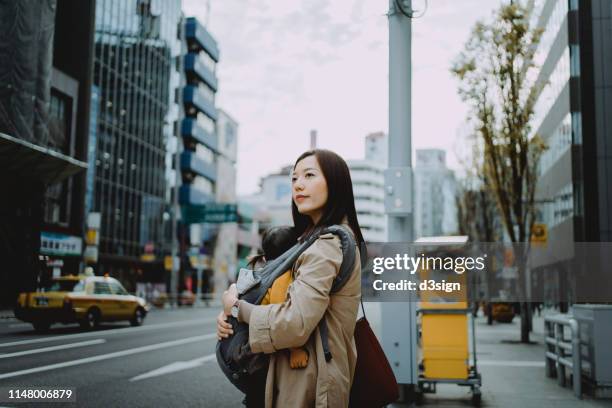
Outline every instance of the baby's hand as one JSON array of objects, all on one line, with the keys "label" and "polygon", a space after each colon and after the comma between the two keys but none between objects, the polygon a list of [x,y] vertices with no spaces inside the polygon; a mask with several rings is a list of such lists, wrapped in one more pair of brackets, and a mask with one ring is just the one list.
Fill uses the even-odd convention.
[{"label": "baby's hand", "polygon": [[292,369],[305,368],[307,365],[309,357],[308,351],[304,348],[291,348],[290,351],[290,366]]}]

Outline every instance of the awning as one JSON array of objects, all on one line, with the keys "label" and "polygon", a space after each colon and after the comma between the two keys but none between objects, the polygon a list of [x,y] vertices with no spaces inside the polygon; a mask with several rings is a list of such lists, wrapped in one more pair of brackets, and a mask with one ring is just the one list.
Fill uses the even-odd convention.
[{"label": "awning", "polygon": [[39,180],[46,184],[52,184],[63,180],[88,168],[87,163],[75,159],[71,157],[44,147],[33,144],[24,140],[0,133],[0,169],[3,173],[7,172],[15,174],[21,177]]}]

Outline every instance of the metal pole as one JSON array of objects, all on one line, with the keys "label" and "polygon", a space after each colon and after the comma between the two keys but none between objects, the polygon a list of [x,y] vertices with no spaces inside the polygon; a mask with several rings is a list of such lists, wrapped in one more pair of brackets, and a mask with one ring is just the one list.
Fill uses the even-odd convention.
[{"label": "metal pole", "polygon": [[198,266],[196,270],[197,272],[197,278],[196,297],[196,305],[201,305],[202,303],[202,281],[203,269],[199,258],[198,262]]},{"label": "metal pole", "polygon": [[[388,164],[389,168],[385,170],[385,207],[388,218],[388,242],[413,243],[412,177],[411,160],[412,156],[411,143],[411,19],[396,8],[395,0],[390,0],[388,17],[389,23],[389,123]],[[416,299],[412,298],[409,302],[393,303],[381,302],[382,330],[383,347],[388,356],[399,384],[412,385],[418,384]],[[411,10],[411,0],[401,0],[404,10]]]},{"label": "metal pole", "polygon": [[569,325],[571,330],[572,342],[572,369],[573,387],[575,395],[578,399],[582,399],[581,380],[582,371],[581,362],[580,335],[578,322],[574,319],[569,319]]}]

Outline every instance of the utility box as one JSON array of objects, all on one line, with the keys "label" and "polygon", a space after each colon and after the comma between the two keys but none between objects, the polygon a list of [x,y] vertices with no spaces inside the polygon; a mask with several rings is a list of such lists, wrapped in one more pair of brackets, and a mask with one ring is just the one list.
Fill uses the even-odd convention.
[{"label": "utility box", "polygon": [[612,337],[612,305],[581,304],[572,306],[572,314],[579,324],[580,344],[580,349],[582,364],[582,375],[597,398],[612,398],[612,348],[610,344]]}]

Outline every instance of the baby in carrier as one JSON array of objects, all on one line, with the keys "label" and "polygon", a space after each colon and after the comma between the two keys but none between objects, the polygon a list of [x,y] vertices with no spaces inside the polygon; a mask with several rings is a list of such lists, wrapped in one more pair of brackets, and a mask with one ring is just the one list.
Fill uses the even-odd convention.
[{"label": "baby in carrier", "polygon": [[[249,265],[254,268],[258,264],[272,260],[278,257],[292,247],[297,241],[297,236],[293,227],[285,226],[278,226],[266,230],[262,236],[262,248],[263,254],[257,255],[250,260]],[[285,301],[288,287],[293,281],[293,275],[290,269],[276,279],[266,294],[261,303],[262,305],[283,303]],[[308,362],[309,356],[306,348],[301,347],[289,349],[290,357],[290,367],[293,369],[305,368]]]}]

